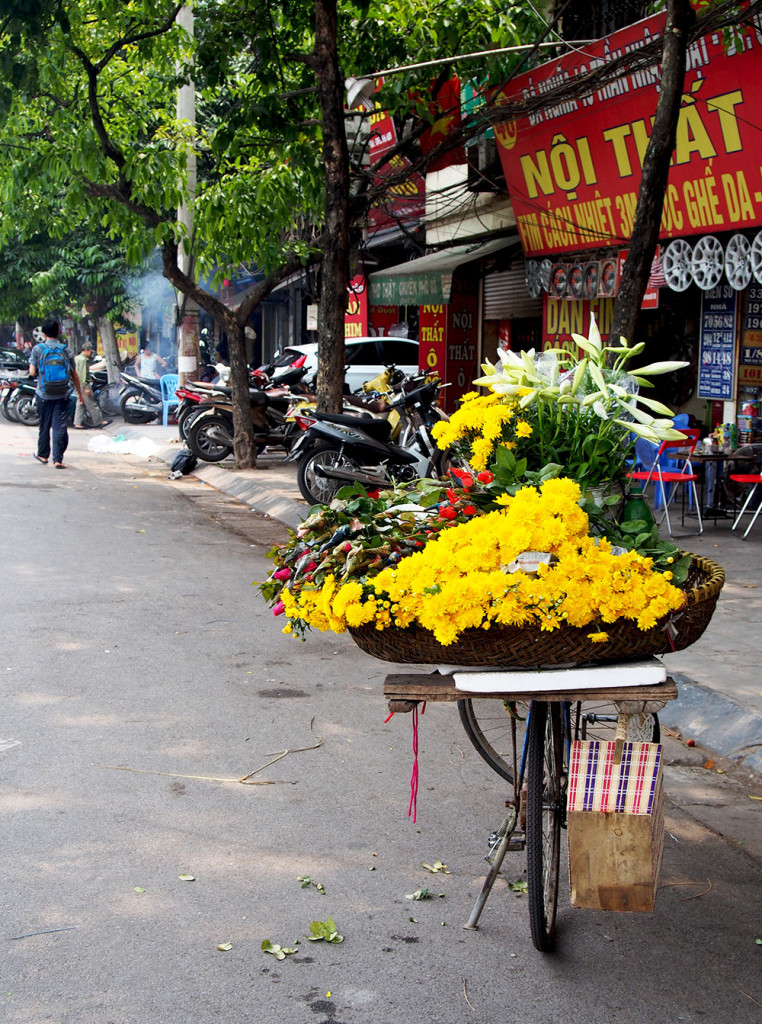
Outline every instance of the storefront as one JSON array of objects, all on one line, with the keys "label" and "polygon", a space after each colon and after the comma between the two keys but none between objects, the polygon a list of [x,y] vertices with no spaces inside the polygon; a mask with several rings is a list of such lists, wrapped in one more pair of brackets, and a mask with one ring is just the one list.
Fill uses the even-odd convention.
[{"label": "storefront", "polygon": [[415,305],[419,308],[419,364],[422,369],[437,373],[448,385],[443,394],[443,405],[446,411],[452,411],[463,394],[471,389],[471,383],[479,372],[481,332],[480,325],[481,281],[494,258],[510,259],[519,255],[518,239],[514,236],[496,239],[478,244],[460,245],[415,259],[404,264],[373,273],[369,277],[370,316],[373,324],[375,310],[388,310]]},{"label": "storefront", "polygon": [[[749,432],[759,430],[757,398],[762,382],[762,162],[755,91],[762,71],[762,22],[758,20],[740,41],[727,43],[720,32],[701,37],[690,47],[676,142],[660,228],[660,246],[634,340],[646,342],[649,359],[688,358],[693,370],[670,385],[675,394],[664,397],[701,419],[733,423]],[[543,302],[543,344],[572,344],[571,333],[587,333],[592,312],[606,337],[624,254],[632,229],[642,166],[658,95],[660,68],[634,64],[609,83],[543,108],[495,129],[526,262],[526,291]],[[623,54],[639,52],[663,32],[664,14],[649,18],[514,79],[501,93],[502,99],[543,96],[556,84],[568,84]]]}]

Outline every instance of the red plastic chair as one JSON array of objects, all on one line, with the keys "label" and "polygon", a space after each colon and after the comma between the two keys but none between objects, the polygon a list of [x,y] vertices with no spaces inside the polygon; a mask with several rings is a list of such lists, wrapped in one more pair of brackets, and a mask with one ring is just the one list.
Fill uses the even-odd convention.
[{"label": "red plastic chair", "polygon": [[[704,533],[696,486],[697,476],[694,472],[690,459],[701,436],[700,429],[685,429],[680,432],[685,435],[685,440],[663,441],[656,452],[653,464],[648,471],[636,471],[628,474],[631,479],[644,481],[644,493],[651,479],[659,483],[661,498],[665,508],[659,523],[666,517],[669,534],[673,536],[669,514],[669,506],[677,494],[679,485],[687,485],[689,494],[695,506],[698,519],[699,534]],[[676,461],[678,469],[665,471],[660,463],[663,455]],[[670,493],[667,497],[666,485],[670,485]],[[684,513],[681,520],[684,524]]]},{"label": "red plastic chair", "polygon": [[[732,526],[732,530],[735,530],[747,508],[751,502],[759,484],[762,483],[762,474],[730,474],[730,480],[743,485],[753,484],[754,485],[749,493],[743,506]],[[748,535],[762,508],[762,502],[760,502],[754,513],[750,523],[743,535],[743,540]]]}]

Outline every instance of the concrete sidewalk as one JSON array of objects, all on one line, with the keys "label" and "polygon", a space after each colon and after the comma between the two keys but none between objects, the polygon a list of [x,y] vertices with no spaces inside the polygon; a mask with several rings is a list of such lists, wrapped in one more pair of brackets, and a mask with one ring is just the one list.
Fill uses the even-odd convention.
[{"label": "concrete sidewalk", "polygon": [[[704,636],[687,650],[664,656],[664,663],[679,685],[680,698],[668,704],[660,716],[664,724],[722,756],[762,775],[762,674],[759,669],[762,627],[762,519],[744,542],[741,530],[731,532],[731,519],[706,522],[703,536],[694,534],[695,520],[688,520],[674,540],[686,549],[719,562],[725,569],[727,579],[710,626]],[[309,508],[298,492],[295,464],[285,463],[282,452],[262,455],[256,470],[237,471],[231,458],[218,465],[199,463],[194,475],[211,486],[294,528]],[[155,456],[169,464],[180,449],[176,426],[119,427],[115,424],[108,431],[113,437],[148,438],[156,445]]]}]

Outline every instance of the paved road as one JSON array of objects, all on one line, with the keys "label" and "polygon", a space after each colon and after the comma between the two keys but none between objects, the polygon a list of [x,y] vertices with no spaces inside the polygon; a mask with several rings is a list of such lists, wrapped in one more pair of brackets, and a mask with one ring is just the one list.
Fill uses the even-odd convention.
[{"label": "paved road", "polygon": [[[3,827],[0,1016],[11,1024],[273,1024],[404,1024],[423,1017],[431,1024],[539,1022],[762,1021],[762,897],[759,837],[746,825],[747,780],[702,769],[700,752],[669,746],[673,766],[662,883],[654,916],[605,914],[560,907],[560,952],[542,957],[530,945],[525,897],[510,895],[507,883],[523,876],[523,855],[512,853],[476,933],[462,930],[485,873],[486,834],[499,822],[504,792],[465,741],[453,707],[431,707],[421,720],[420,787],[417,824],[406,818],[411,761],[409,719],[397,715],[388,724],[380,687],[386,667],[358,652],[347,637],[315,636],[305,646],[285,638],[250,586],[266,572],[264,552],[278,528],[193,480],[166,481],[166,466],[87,452],[77,436],[64,473],[32,462],[31,434],[0,422],[0,534],[2,538],[0,800]],[[335,945],[306,942],[310,921],[333,917],[346,941]],[[263,938],[289,946],[300,938],[299,952],[281,963],[260,950]],[[427,885],[445,898],[413,902],[405,896]],[[444,860],[452,873],[431,875],[420,865]],[[308,875],[325,887],[325,894],[296,880]]]}]

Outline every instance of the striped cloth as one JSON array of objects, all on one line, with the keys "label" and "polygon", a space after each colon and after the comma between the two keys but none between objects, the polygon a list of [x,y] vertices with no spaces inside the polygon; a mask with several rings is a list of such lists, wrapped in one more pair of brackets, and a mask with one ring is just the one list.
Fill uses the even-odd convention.
[{"label": "striped cloth", "polygon": [[568,794],[568,811],[614,811],[648,816],[654,812],[661,772],[662,745],[650,743],[624,742],[621,762],[618,766],[614,760],[615,742],[575,741],[572,745]]}]

